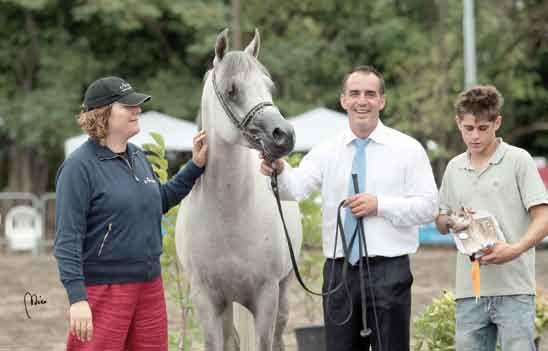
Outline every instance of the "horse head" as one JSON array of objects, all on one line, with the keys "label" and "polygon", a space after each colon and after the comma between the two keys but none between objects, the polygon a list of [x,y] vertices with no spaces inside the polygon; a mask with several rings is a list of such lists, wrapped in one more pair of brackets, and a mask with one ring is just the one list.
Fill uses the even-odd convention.
[{"label": "horse head", "polygon": [[295,134],[292,126],[285,119],[272,101],[272,93],[274,84],[267,70],[257,59],[260,47],[260,36],[257,29],[253,39],[243,51],[234,51],[228,52],[228,45],[227,28],[218,35],[215,46],[215,56],[212,69],[208,73],[217,99],[224,112],[213,117],[217,134],[227,143],[240,145],[264,152],[265,156],[270,159],[276,159],[286,155],[292,151],[295,143]]}]

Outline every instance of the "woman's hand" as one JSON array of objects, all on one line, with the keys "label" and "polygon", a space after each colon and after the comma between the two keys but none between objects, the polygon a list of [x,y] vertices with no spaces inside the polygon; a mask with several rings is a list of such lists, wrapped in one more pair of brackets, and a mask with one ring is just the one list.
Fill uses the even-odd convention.
[{"label": "woman's hand", "polygon": [[84,342],[90,341],[93,334],[93,330],[92,313],[88,303],[88,301],[79,301],[71,305],[69,310],[70,332],[73,335],[77,337],[79,341]]},{"label": "woman's hand", "polygon": [[208,145],[205,143],[206,139],[206,133],[202,130],[193,137],[192,159],[195,164],[199,167],[204,167],[207,161],[207,155]]}]

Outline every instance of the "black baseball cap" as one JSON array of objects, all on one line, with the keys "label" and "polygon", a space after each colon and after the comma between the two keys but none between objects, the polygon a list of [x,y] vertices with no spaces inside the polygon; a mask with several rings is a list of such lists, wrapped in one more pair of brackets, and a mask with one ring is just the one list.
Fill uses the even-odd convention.
[{"label": "black baseball cap", "polygon": [[85,113],[96,108],[106,106],[115,102],[130,106],[137,106],[151,99],[151,96],[133,91],[133,87],[127,82],[119,77],[111,76],[97,79],[97,80],[90,84],[85,93],[84,100],[82,106]]}]

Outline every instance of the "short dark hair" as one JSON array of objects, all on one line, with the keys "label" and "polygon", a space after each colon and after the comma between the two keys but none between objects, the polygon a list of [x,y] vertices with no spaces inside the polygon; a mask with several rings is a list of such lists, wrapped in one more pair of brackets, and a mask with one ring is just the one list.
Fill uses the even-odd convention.
[{"label": "short dark hair", "polygon": [[346,84],[350,75],[357,72],[365,74],[373,74],[378,77],[379,83],[380,95],[384,95],[385,86],[384,79],[382,73],[372,66],[368,65],[361,65],[353,68],[343,77],[341,88],[342,90],[342,94],[344,94],[346,90]]},{"label": "short dark hair", "polygon": [[501,109],[504,103],[504,99],[498,90],[492,85],[476,85],[460,93],[457,98],[454,105],[457,117],[461,118],[466,114],[470,114],[481,120],[494,121],[501,113]]}]

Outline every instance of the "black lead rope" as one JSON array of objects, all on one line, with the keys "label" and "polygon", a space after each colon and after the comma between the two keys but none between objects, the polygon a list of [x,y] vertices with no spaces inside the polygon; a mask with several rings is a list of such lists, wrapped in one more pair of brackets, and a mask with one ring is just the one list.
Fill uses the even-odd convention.
[{"label": "black lead rope", "polygon": [[[321,293],[313,291],[305,284],[299,271],[294,251],[288,231],[282,209],[277,179],[277,171],[275,168],[271,177],[271,185],[283,226],[286,239],[290,253],[290,257],[297,280],[303,289],[309,293],[318,296],[323,296],[327,297],[326,304],[329,307],[331,295],[343,287],[347,295],[349,302],[349,313],[345,319],[341,322],[336,321],[328,315],[328,316],[336,325],[341,326],[347,323],[351,318],[353,311],[352,295],[348,286],[346,276],[347,278],[349,250],[357,238],[359,242],[359,253],[361,258],[365,252],[365,259],[367,271],[367,278],[371,280],[370,266],[369,260],[363,227],[363,218],[358,218],[357,224],[351,237],[348,246],[347,244],[343,226],[341,212],[344,202],[345,201],[341,201],[337,210],[337,223],[335,237],[333,256],[329,280],[326,292]],[[363,260],[359,259],[360,291],[362,307],[362,324],[364,328],[360,333],[360,337],[369,337],[372,333],[371,329],[367,327],[366,302],[366,295],[365,282],[363,278]],[[339,230],[341,238],[344,257],[343,268],[341,280],[337,286],[332,288],[334,277],[334,267]],[[369,284],[372,300],[377,339],[380,351],[382,347],[374,292],[371,284]],[[359,189],[357,181],[357,175],[353,174],[354,189],[355,193],[359,193]]]},{"label": "black lead rope", "polygon": [[[363,226],[363,217],[359,217],[357,220],[358,224],[358,229],[359,251],[360,258],[365,256],[366,267],[367,271],[367,278],[369,281],[370,294],[372,302],[373,315],[375,324],[378,347],[379,350],[383,350],[382,345],[377,313],[375,296],[371,280],[370,262],[369,259]],[[364,327],[360,334],[363,337],[367,337],[372,333],[371,329],[367,327],[366,304],[366,293],[365,282],[363,279],[363,260],[359,259],[360,285],[360,289],[362,305],[362,322]],[[357,195],[359,192],[359,188],[357,174],[352,174],[352,178],[355,192]],[[361,251],[363,246],[363,252]]]}]

